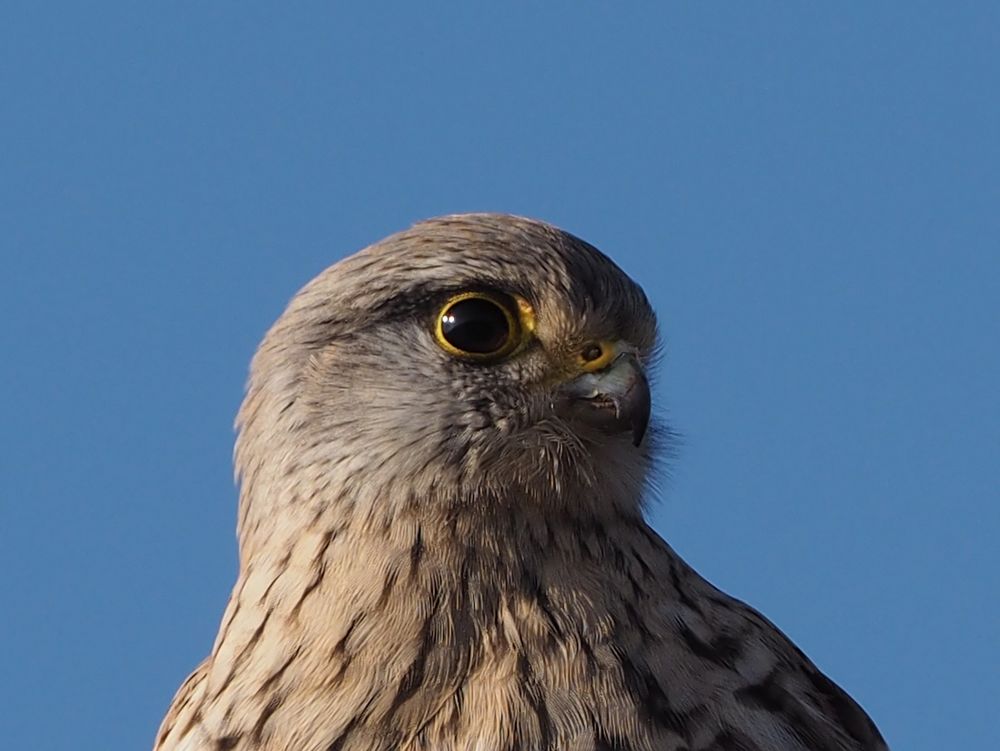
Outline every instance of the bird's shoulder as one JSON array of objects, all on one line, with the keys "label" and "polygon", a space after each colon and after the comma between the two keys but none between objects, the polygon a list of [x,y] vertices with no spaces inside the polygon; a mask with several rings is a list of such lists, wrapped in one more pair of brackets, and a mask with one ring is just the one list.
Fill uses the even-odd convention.
[{"label": "bird's shoulder", "polygon": [[650,635],[633,645],[633,671],[649,673],[644,681],[644,700],[669,711],[667,715],[715,716],[719,724],[717,740],[720,748],[807,749],[818,751],[884,751],[886,744],[866,712],[842,689],[828,677],[780,629],[758,611],[712,585],[649,528],[643,534],[648,565],[658,586],[650,590],[648,606],[644,609],[651,621],[636,630]]},{"label": "bird's shoulder", "polygon": [[187,678],[178,689],[157,733],[153,751],[195,751],[201,748],[197,739],[197,726],[200,720],[199,715],[201,698],[211,666],[211,659],[205,659]]}]

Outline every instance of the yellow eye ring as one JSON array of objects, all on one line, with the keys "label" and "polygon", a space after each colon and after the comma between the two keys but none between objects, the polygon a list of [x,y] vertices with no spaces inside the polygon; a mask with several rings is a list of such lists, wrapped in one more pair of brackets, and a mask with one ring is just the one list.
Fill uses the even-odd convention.
[{"label": "yellow eye ring", "polygon": [[475,361],[493,361],[509,355],[523,343],[533,327],[526,315],[530,310],[530,306],[500,293],[477,291],[470,291],[457,294],[449,298],[439,310],[434,323],[434,338],[442,349],[453,356]]}]

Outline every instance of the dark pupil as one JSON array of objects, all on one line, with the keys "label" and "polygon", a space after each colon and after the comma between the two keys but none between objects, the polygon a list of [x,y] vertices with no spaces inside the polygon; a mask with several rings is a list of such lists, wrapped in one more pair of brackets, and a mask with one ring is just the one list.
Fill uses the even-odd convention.
[{"label": "dark pupil", "polygon": [[466,352],[478,354],[489,354],[500,350],[507,342],[510,333],[508,320],[503,311],[494,303],[485,299],[471,298],[454,303],[443,313],[441,330],[444,337],[453,347]]}]

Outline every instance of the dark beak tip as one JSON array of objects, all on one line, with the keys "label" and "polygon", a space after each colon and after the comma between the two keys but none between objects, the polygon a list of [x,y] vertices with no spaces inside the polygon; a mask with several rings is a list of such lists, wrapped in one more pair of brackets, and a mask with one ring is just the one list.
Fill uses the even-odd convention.
[{"label": "dark beak tip", "polygon": [[640,392],[633,397],[630,411],[633,444],[636,448],[640,446],[647,432],[650,420],[651,400],[648,384],[643,377],[641,383],[636,384],[633,390]]}]

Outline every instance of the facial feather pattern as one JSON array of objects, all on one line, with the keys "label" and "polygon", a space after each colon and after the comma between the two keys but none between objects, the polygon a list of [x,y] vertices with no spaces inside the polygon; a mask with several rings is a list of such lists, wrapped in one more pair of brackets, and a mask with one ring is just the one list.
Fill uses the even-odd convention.
[{"label": "facial feather pattern", "polygon": [[641,289],[596,248],[547,224],[503,214],[447,216],[418,224],[334,265],[302,289],[268,333],[256,354],[238,424],[236,464],[240,485],[240,572],[211,654],[181,687],[157,735],[156,750],[383,751],[777,751],[874,751],[887,748],[866,714],[762,616],[703,581],[642,519],[642,497],[664,428],[645,429],[650,407],[646,377],[657,339],[656,319]]}]

